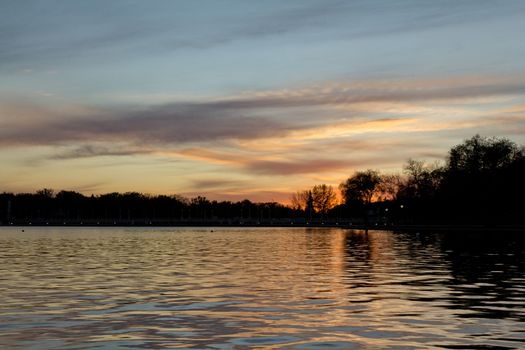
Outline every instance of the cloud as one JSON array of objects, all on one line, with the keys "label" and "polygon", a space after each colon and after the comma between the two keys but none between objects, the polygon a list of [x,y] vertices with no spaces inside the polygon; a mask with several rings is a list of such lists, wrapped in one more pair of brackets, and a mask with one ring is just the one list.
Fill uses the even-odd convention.
[{"label": "cloud", "polygon": [[82,185],[74,186],[69,189],[70,190],[86,194],[87,193],[96,193],[101,191],[99,190],[107,185],[107,184],[103,182],[94,182],[90,183],[87,183]]},{"label": "cloud", "polygon": [[[0,131],[0,144],[7,145],[38,145],[61,144],[70,142],[123,141],[140,144],[170,144],[194,142],[207,142],[226,139],[237,139],[258,138],[273,135],[282,135],[295,127],[284,122],[267,118],[251,116],[244,116],[239,113],[225,113],[227,109],[215,108],[205,105],[189,105],[180,104],[125,111],[108,109],[88,117],[55,116],[42,120],[38,112],[33,110],[35,120],[13,120],[9,115],[1,116],[6,119],[5,125]],[[85,148],[79,151],[79,155],[87,155],[106,151],[99,149]]]},{"label": "cloud", "polygon": [[[25,1],[22,5],[16,2],[3,2],[2,7],[4,27],[0,39],[4,42],[20,43],[29,30],[38,29],[45,34],[67,31],[67,35],[53,35],[61,41],[51,41],[53,51],[80,49],[81,53],[97,47],[109,47],[135,40],[159,42],[151,39],[171,37],[171,48],[204,48],[234,40],[256,38],[315,29],[335,25],[345,34],[364,35],[388,33],[483,20],[495,16],[510,15],[524,6],[518,1],[509,1],[504,8],[489,0],[465,1],[442,1],[438,4],[415,1],[399,2],[369,1],[323,1],[302,2],[266,2],[255,6],[240,1],[230,6],[234,10],[222,11],[213,1],[207,5],[176,5],[169,1],[157,1],[153,6],[139,1],[92,1],[87,5],[80,5],[76,2],[61,2],[53,4],[41,4],[35,1]],[[46,45],[34,44],[36,48],[45,49]],[[379,13],[382,22],[369,20],[378,18]],[[219,24],[215,26],[205,25],[211,22]],[[30,23],[30,26],[21,26],[20,23]],[[182,20],[189,15],[192,20]],[[14,14],[16,19],[9,18]],[[347,25],[356,23],[360,25]]]},{"label": "cloud", "polygon": [[[335,139],[326,143],[314,144],[308,143],[294,147],[290,147],[285,144],[279,149],[269,151],[263,148],[255,150],[239,145],[235,145],[228,148],[219,148],[212,150],[205,147],[177,150],[164,154],[171,157],[184,158],[217,166],[214,171],[219,172],[226,169],[240,173],[276,176],[299,175],[326,174],[337,172],[347,172],[358,167],[377,166],[399,161],[386,153],[399,153],[399,151],[417,145],[424,148],[429,146],[416,139],[412,144],[406,140],[402,142],[391,138],[375,141],[356,138],[349,139]],[[409,156],[401,158],[403,160]]]},{"label": "cloud", "polygon": [[[380,82],[330,83],[293,90],[254,92],[202,102],[181,102],[145,107],[122,107],[118,108],[62,105],[51,108],[43,104],[6,101],[0,101],[0,146],[42,145],[77,146],[53,157],[58,159],[131,154],[188,149],[188,145],[213,145],[243,141],[245,145],[271,139],[273,144],[286,143],[291,147],[296,143],[309,143],[352,135],[375,132],[427,131],[458,128],[471,128],[480,123],[495,123],[490,119],[484,120],[480,117],[488,113],[473,110],[429,107],[434,102],[461,101],[499,96],[522,96],[525,92],[525,79],[519,76],[511,78],[464,78],[436,80]],[[267,163],[268,169],[274,166],[280,172],[308,170],[301,164],[290,164],[286,165]],[[508,107],[504,113],[521,114],[521,108]],[[254,164],[252,169],[257,170],[259,165]],[[448,116],[442,113],[457,113]],[[333,168],[335,163],[326,165]]]},{"label": "cloud", "polygon": [[218,101],[209,105],[222,108],[261,108],[292,107],[324,105],[346,105],[375,102],[406,102],[456,100],[493,96],[499,96],[519,94],[525,94],[525,76],[503,78],[499,77],[479,79],[466,77],[461,79],[434,79],[414,81],[396,81],[374,82],[337,83],[314,86],[295,90],[287,90],[256,93],[241,99]]},{"label": "cloud", "polygon": [[213,179],[198,179],[192,181],[192,186],[190,187],[201,190],[203,189],[207,190],[214,189],[221,189],[234,187],[238,188],[240,184],[239,180],[235,180]]},{"label": "cloud", "polygon": [[[338,170],[345,169],[353,164],[346,159],[334,159],[317,155],[315,160],[301,159],[300,156],[305,151],[301,148],[297,148],[292,150],[288,150],[288,154],[284,154],[272,157],[264,150],[253,152],[240,148],[234,148],[211,150],[204,148],[196,148],[174,151],[169,154],[173,157],[180,157],[216,165],[220,168],[223,167],[233,169],[240,173],[258,174],[265,175],[284,175],[299,174],[322,173]],[[214,180],[210,183],[215,186]],[[219,185],[223,184],[221,179]],[[204,185],[208,185],[207,181]]]},{"label": "cloud", "polygon": [[352,165],[347,160],[319,159],[313,160],[289,161],[279,161],[257,160],[250,161],[245,164],[246,169],[252,172],[264,174],[277,175],[305,174],[312,173],[321,173],[344,169]]},{"label": "cloud", "polygon": [[51,63],[55,64],[65,61],[69,62],[88,58],[117,59],[124,56],[128,59],[137,56],[145,56],[183,50],[203,50],[241,40],[253,40],[322,27],[328,23],[333,16],[341,17],[341,10],[345,9],[344,2],[336,1],[327,6],[324,2],[278,4],[272,3],[248,4],[242,1],[227,7],[216,7],[217,4],[175,4],[170,1],[157,1],[153,6],[139,1],[115,1],[110,3],[95,0],[86,5],[80,5],[76,2],[61,2],[53,4],[41,4],[36,1],[28,1],[22,5],[16,2],[8,2],[0,4],[0,56],[1,66]]},{"label": "cloud", "polygon": [[142,154],[151,153],[151,151],[147,149],[133,148],[121,148],[113,146],[113,147],[97,145],[88,145],[90,144],[77,147],[61,152],[59,152],[51,156],[50,159],[60,160],[84,158],[104,156],[122,156]]},{"label": "cloud", "polygon": [[229,44],[235,41],[251,42],[288,34],[295,35],[294,40],[301,39],[305,36],[322,41],[385,35],[402,32],[414,32],[423,29],[488,20],[492,18],[511,16],[524,8],[520,1],[507,1],[504,7],[492,1],[440,1],[439,3],[411,1],[404,2],[323,0],[304,2],[261,2],[256,5],[239,1],[227,6],[219,6],[214,2],[194,5],[190,2],[183,4],[166,1],[156,1],[153,5],[138,1],[91,1],[86,4],[66,1],[49,3],[34,1],[3,1],[0,6],[0,60],[2,67],[32,64],[57,64],[79,60],[111,60],[115,61],[182,50],[201,50]]}]

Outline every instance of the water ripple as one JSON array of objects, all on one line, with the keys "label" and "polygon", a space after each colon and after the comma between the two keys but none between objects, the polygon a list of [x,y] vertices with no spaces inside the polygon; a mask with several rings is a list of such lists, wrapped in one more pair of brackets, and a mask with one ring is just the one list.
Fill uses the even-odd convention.
[{"label": "water ripple", "polygon": [[525,268],[524,238],[519,235],[489,235],[457,233],[420,234],[330,229],[214,229],[213,233],[207,228],[192,229],[44,228],[0,228],[0,347],[8,349],[166,349],[170,348],[203,349],[283,348],[290,349],[354,349],[361,348],[396,349],[442,348],[449,349],[519,349],[525,345]]}]

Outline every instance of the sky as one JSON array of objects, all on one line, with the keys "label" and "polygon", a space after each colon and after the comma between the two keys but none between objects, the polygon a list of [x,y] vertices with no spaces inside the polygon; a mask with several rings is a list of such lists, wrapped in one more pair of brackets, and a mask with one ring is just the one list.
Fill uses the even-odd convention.
[{"label": "sky", "polygon": [[371,169],[398,173],[409,158],[433,162],[445,160],[449,148],[475,135],[506,137],[523,146],[525,140],[525,0],[443,0],[439,1],[383,0],[344,1],[322,0],[127,1],[115,0],[1,0],[0,7],[0,192],[30,192],[43,188],[72,190],[88,194],[135,191],[153,194],[203,195],[216,200],[288,201],[292,192],[323,183],[336,186],[358,170]]}]

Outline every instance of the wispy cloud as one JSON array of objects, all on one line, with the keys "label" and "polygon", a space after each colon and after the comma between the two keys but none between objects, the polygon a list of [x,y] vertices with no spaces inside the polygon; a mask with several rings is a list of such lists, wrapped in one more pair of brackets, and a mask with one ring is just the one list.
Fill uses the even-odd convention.
[{"label": "wispy cloud", "polygon": [[[376,108],[367,110],[367,104],[428,103],[435,101],[458,101],[474,98],[501,96],[517,96],[525,94],[525,80],[521,77],[503,79],[469,79],[423,81],[342,83],[322,85],[293,90],[247,93],[239,96],[204,102],[181,102],[143,108],[132,107],[110,108],[73,107],[63,106],[59,109],[51,109],[45,106],[8,103],[1,111],[0,145],[42,145],[70,143],[125,142],[136,145],[177,145],[191,143],[206,143],[233,140],[251,140],[272,138],[291,135],[297,138],[304,139],[312,135],[316,138],[334,137],[346,131],[350,132],[377,131],[383,128],[390,130],[409,127],[424,129],[428,122],[418,126],[414,125],[424,116],[424,108],[419,107],[412,111],[405,105],[399,110],[385,109],[392,117],[387,118]],[[110,150],[87,145],[66,156],[91,156],[99,154],[127,154],[127,150]],[[320,108],[315,114],[307,114],[308,109]],[[432,125],[445,122],[437,120]]]},{"label": "wispy cloud", "polygon": [[339,159],[314,159],[308,160],[290,161],[280,161],[258,160],[250,161],[243,165],[251,172],[258,173],[276,175],[307,174],[310,173],[322,173],[337,170],[346,169],[352,166],[347,160]]},{"label": "wispy cloud", "polygon": [[179,50],[196,50],[225,45],[235,41],[244,40],[250,41],[292,33],[318,39],[362,37],[414,31],[423,29],[485,20],[498,16],[510,16],[524,8],[522,2],[508,0],[503,7],[492,1],[484,0],[459,2],[447,0],[437,3],[416,1],[393,2],[387,1],[293,1],[287,2],[269,1],[256,4],[240,2],[219,6],[213,1],[198,4],[167,1],[157,1],[153,4],[146,4],[140,1],[90,1],[88,6],[75,1],[44,3],[38,1],[4,2],[0,5],[0,20],[3,24],[0,33],[0,61],[3,66],[56,61],[101,57],[141,56]]},{"label": "wispy cloud", "polygon": [[[285,122],[267,118],[252,116],[244,116],[240,113],[226,113],[229,108],[214,108],[208,105],[192,105],[179,104],[143,109],[133,109],[126,111],[108,109],[104,111],[96,110],[92,117],[58,117],[53,116],[43,120],[37,110],[33,110],[35,120],[12,120],[9,115],[5,115],[5,125],[0,131],[0,144],[7,145],[23,145],[58,144],[66,142],[127,141],[134,143],[170,143],[207,142],[226,139],[235,139],[258,138],[273,135],[282,135],[295,127]],[[90,153],[95,154],[96,149],[85,149],[82,153]]]},{"label": "wispy cloud", "polygon": [[261,183],[261,193],[279,178],[284,188],[307,185],[313,181],[335,184],[356,169],[397,169],[410,157],[431,160],[442,160],[451,145],[476,133],[499,136],[522,135],[525,129],[521,76],[509,78],[472,78],[396,81],[366,81],[350,83],[328,83],[291,90],[248,92],[239,95],[198,102],[191,101],[140,107],[96,107],[72,105],[51,106],[41,103],[17,104],[15,98],[0,104],[0,145],[4,147],[20,146],[21,150],[38,146],[52,150],[47,157],[39,155],[38,162],[30,161],[35,167],[78,159],[92,164],[116,161],[115,157],[126,157],[127,166],[147,160],[169,164],[179,164],[188,169],[202,169],[200,174],[186,179],[184,190],[234,198],[240,194],[255,190],[247,177],[257,176]]},{"label": "wispy cloud", "polygon": [[209,104],[216,107],[237,108],[263,108],[326,105],[346,105],[375,102],[404,102],[458,100],[483,97],[521,94],[525,94],[525,75],[515,77],[491,77],[484,78],[466,77],[454,79],[439,79],[392,81],[372,81],[349,83],[332,83],[293,90],[286,90],[254,93],[252,97],[248,94],[245,98],[228,101],[221,101]]},{"label": "wispy cloud", "polygon": [[60,160],[84,158],[104,156],[122,156],[142,154],[152,153],[152,150],[141,148],[131,147],[127,146],[121,147],[114,145],[111,146],[95,145],[88,144],[88,145],[75,146],[64,151],[61,151],[51,156],[50,159]]},{"label": "wispy cloud", "polygon": [[208,191],[212,189],[220,189],[224,190],[226,188],[232,188],[238,189],[242,184],[239,180],[233,181],[235,180],[213,179],[197,179],[192,181],[192,187],[194,188]]}]

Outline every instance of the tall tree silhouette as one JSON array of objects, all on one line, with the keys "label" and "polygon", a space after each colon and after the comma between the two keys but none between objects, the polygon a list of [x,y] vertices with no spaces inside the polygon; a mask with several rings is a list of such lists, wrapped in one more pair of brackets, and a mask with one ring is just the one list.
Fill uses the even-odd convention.
[{"label": "tall tree silhouette", "polygon": [[336,203],[336,194],[333,187],[325,184],[320,184],[322,185],[317,185],[313,187],[311,191],[312,195],[312,202],[314,208],[316,212],[321,214],[323,216],[327,214],[328,210],[334,207]]},{"label": "tall tree silhouette", "polygon": [[359,203],[367,205],[370,204],[374,196],[378,193],[381,177],[377,171],[371,169],[364,171],[358,171],[344,182],[340,184],[340,189],[342,193],[345,203]]},{"label": "tall tree silhouette", "polygon": [[449,209],[447,216],[454,217],[456,221],[467,221],[480,223],[487,222],[505,222],[514,219],[510,216],[517,214],[516,209],[517,196],[524,194],[524,181],[516,178],[516,174],[523,174],[523,165],[524,152],[516,144],[505,138],[488,138],[477,135],[450,149],[442,187],[439,189]]},{"label": "tall tree silhouette", "polygon": [[348,208],[360,211],[365,223],[368,224],[368,210],[374,196],[378,194],[381,177],[377,171],[369,169],[365,171],[358,171],[344,182],[340,184],[340,189],[345,203]]}]

